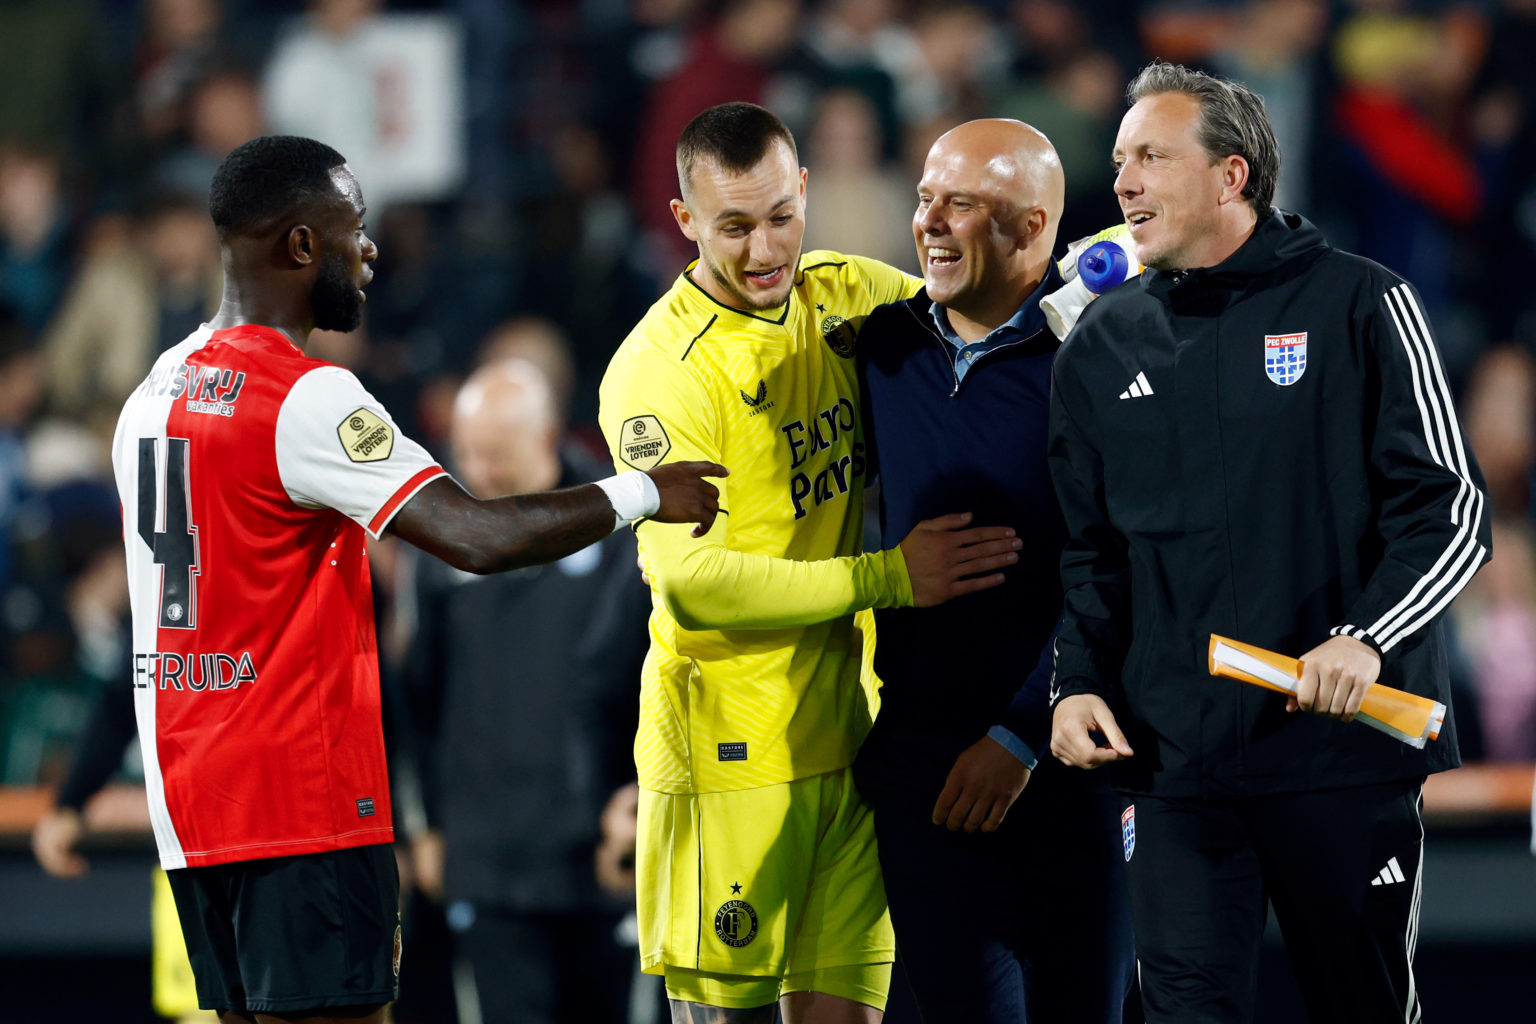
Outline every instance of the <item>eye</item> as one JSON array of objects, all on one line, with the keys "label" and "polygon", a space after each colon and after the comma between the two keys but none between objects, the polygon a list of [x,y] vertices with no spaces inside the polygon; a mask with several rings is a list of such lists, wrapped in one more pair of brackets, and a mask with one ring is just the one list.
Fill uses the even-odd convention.
[{"label": "eye", "polygon": [[772,221],[777,225],[783,225],[789,223],[793,218],[793,214],[786,213],[775,216]]}]

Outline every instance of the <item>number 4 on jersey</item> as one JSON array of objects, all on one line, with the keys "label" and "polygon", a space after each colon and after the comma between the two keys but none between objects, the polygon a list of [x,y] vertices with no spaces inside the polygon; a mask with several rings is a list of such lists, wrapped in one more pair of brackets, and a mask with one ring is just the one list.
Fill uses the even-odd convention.
[{"label": "number 4 on jersey", "polygon": [[160,628],[196,629],[196,578],[200,573],[196,527],[192,522],[188,476],[189,440],[184,438],[167,438],[164,502],[157,501],[161,493],[157,487],[159,452],[159,438],[140,438],[138,454],[138,533],[153,552],[153,561],[162,566],[158,621]]}]

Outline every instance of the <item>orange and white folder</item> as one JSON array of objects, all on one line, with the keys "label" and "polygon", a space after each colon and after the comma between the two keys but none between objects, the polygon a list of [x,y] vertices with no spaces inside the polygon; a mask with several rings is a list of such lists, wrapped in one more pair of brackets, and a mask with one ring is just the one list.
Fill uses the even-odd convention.
[{"label": "orange and white folder", "polygon": [[[1429,740],[1438,739],[1446,712],[1445,704],[1432,699],[1380,684],[1373,684],[1367,691],[1356,720],[1422,750]],[[1212,633],[1209,646],[1209,670],[1212,675],[1229,677],[1294,696],[1304,665],[1303,661]]]}]

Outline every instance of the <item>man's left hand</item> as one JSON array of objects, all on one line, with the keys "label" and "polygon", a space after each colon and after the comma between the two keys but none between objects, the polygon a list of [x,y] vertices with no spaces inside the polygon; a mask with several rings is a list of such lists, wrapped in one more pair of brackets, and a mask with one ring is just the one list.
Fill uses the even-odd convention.
[{"label": "man's left hand", "polygon": [[1359,710],[1366,692],[1379,676],[1381,660],[1376,651],[1362,641],[1343,635],[1335,636],[1302,656],[1304,666],[1296,694],[1287,700],[1287,711],[1304,710],[1346,722],[1352,721]]},{"label": "man's left hand", "polygon": [[1032,771],[1015,756],[991,737],[984,737],[960,754],[948,775],[945,786],[933,808],[933,824],[942,825],[952,830],[993,832],[999,827],[1009,809],[1027,785]]}]

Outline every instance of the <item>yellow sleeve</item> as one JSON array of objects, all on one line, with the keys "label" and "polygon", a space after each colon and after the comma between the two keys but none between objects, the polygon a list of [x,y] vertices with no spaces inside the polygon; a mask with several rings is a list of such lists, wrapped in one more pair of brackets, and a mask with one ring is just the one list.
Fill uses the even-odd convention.
[{"label": "yellow sleeve", "polygon": [[[640,536],[644,562],[666,608],[681,627],[691,630],[795,627],[820,622],[871,607],[908,606],[912,604],[911,584],[900,549],[808,562],[733,549],[729,517],[733,492],[748,490],[749,480],[719,479],[721,513],[707,536],[692,538],[690,525],[644,521]],[[723,462],[717,407],[705,384],[682,363],[640,352],[622,353],[610,366],[601,387],[599,420],[618,469],[648,469],[665,462],[701,460]]]},{"label": "yellow sleeve", "polygon": [[879,552],[815,561],[804,561],[740,552],[713,538],[722,531],[719,522],[705,538],[691,538],[688,526],[646,522],[643,526],[646,563],[669,613],[686,630],[713,630],[794,627],[819,623],[871,607],[911,606],[911,586],[900,547]]},{"label": "yellow sleeve", "polygon": [[923,286],[923,280],[876,260],[858,256],[847,256],[848,260],[855,266],[866,283],[876,305],[905,300],[916,294]]}]

